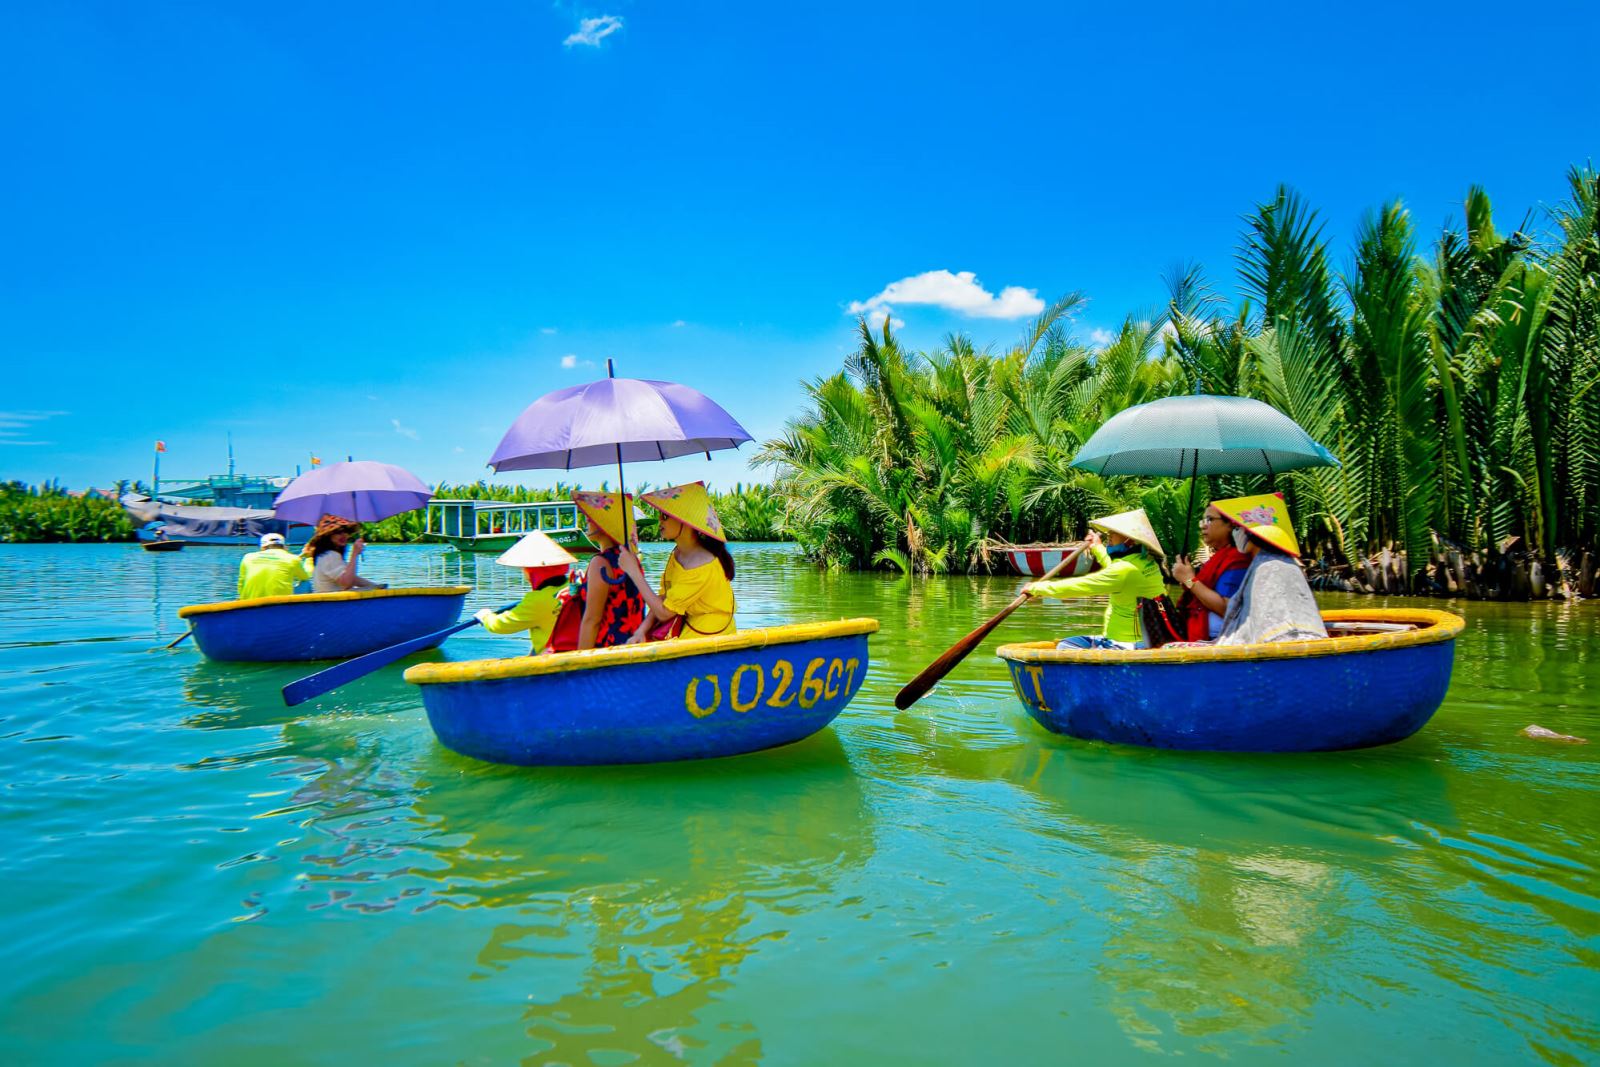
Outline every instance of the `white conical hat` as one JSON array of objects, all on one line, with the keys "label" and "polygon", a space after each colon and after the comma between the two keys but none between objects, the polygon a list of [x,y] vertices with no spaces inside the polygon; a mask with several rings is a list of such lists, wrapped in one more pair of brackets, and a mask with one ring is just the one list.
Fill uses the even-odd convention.
[{"label": "white conical hat", "polygon": [[1091,521],[1088,526],[1102,531],[1120,534],[1149,548],[1158,556],[1165,558],[1165,553],[1144,510],[1136,509]]},{"label": "white conical hat", "polygon": [[495,562],[509,567],[524,568],[530,567],[569,566],[578,562],[575,557],[543,532],[535,531],[527,534],[509,549],[496,558]]}]

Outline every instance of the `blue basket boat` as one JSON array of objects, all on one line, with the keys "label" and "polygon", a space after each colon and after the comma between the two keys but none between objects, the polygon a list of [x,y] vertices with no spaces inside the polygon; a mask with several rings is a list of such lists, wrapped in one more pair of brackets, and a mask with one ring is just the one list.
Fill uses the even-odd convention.
[{"label": "blue basket boat", "polygon": [[1331,638],[1241,646],[1206,646],[1144,650],[1057,650],[1052,642],[1007,644],[997,651],[1008,667],[1015,690],[1034,719],[1050,731],[1079,738],[1159,748],[1240,752],[1321,751],[1370,747],[1403,740],[1418,731],[1440,707],[1450,682],[1455,639],[1466,623],[1459,615],[1424,608],[1324,611]]},{"label": "blue basket boat", "polygon": [[867,636],[879,628],[874,618],[780,626],[730,635],[531,657],[412,665],[403,678],[419,686],[431,726],[444,746],[464,755],[495,763],[526,765],[628,764],[719,757],[751,752],[796,742],[826,727],[846,706],[862,684],[869,665]]},{"label": "blue basket boat", "polygon": [[369,590],[271,597],[185,606],[177,613],[193,627],[196,644],[208,658],[221,661],[300,661],[350,658],[446,629],[458,621],[469,586]]}]

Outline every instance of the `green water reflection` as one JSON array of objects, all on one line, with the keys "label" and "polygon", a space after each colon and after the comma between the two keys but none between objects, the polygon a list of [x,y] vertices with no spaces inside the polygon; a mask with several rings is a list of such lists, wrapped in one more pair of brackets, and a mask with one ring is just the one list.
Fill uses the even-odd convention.
[{"label": "green water reflection", "polygon": [[[736,759],[657,767],[526,770],[476,764],[438,746],[400,665],[298,709],[283,708],[277,693],[302,667],[209,664],[192,651],[146,652],[181,632],[176,607],[225,594],[237,556],[224,551],[152,556],[118,546],[0,547],[0,570],[64,591],[59,599],[10,598],[0,628],[0,739],[8,772],[0,819],[0,931],[18,961],[0,980],[0,1044],[13,1062],[397,1063],[1051,1062],[1173,1055],[1322,1062],[1455,1056],[1574,1063],[1596,1059],[1600,924],[1595,873],[1597,747],[1544,746],[1516,735],[1529,722],[1600,740],[1597,606],[1470,605],[1452,692],[1434,722],[1407,743],[1367,752],[1249,757],[1124,749],[1048,736],[1022,713],[996,660],[981,653],[910,713],[891,706],[897,686],[1015,592],[1012,580],[817,574],[782,547],[739,546],[741,625],[866,614],[884,621],[863,692],[831,729],[798,746]],[[507,600],[516,576],[448,552],[378,547],[368,565],[394,580],[475,583],[474,604]],[[1014,639],[1093,626],[1092,605],[1033,605],[1006,627]],[[515,654],[520,642],[478,634],[454,639],[431,659]]]}]

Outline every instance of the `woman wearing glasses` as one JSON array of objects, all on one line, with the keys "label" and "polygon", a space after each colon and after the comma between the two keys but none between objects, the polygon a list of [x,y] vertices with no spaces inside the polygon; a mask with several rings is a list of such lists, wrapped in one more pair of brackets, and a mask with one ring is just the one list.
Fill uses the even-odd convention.
[{"label": "woman wearing glasses", "polygon": [[1200,521],[1201,538],[1211,555],[1197,571],[1187,556],[1180,556],[1171,566],[1173,577],[1186,589],[1177,606],[1184,615],[1186,627],[1185,640],[1191,642],[1212,641],[1219,636],[1229,600],[1238,590],[1251,560],[1232,543],[1232,525],[1213,504],[1208,506]]}]

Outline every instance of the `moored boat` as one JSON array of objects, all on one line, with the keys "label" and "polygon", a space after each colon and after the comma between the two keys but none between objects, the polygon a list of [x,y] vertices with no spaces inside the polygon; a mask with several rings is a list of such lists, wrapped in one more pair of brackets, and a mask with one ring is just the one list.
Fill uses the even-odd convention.
[{"label": "moored boat", "polygon": [[186,542],[179,540],[155,540],[141,542],[141,546],[145,552],[171,552],[181,550]]},{"label": "moored boat", "polygon": [[1016,692],[1033,718],[1050,731],[1080,738],[1160,748],[1218,751],[1318,751],[1369,747],[1403,740],[1418,731],[1441,705],[1450,681],[1455,638],[1466,625],[1460,616],[1427,608],[1323,611],[1331,638],[1236,646],[1193,646],[1138,650],[1056,650],[1054,641],[1011,644],[1000,647]]},{"label": "moored boat", "polygon": [[[1021,576],[1039,578],[1046,574],[1080,546],[1074,544],[1043,544],[1009,545],[1003,549],[1012,568]],[[1087,574],[1093,565],[1092,558],[1087,552],[1079,556],[1071,575]]]},{"label": "moored boat", "polygon": [[751,752],[796,742],[826,727],[854,697],[868,671],[868,636],[879,628],[874,618],[794,624],[719,636],[529,657],[413,665],[404,679],[419,686],[430,723],[442,744],[459,753],[490,762],[523,765],[625,764],[717,757]]},{"label": "moored boat", "polygon": [[192,605],[181,608],[177,614],[192,626],[196,643],[209,659],[228,661],[297,661],[350,658],[446,629],[458,621],[469,586],[446,586],[304,594]]}]

